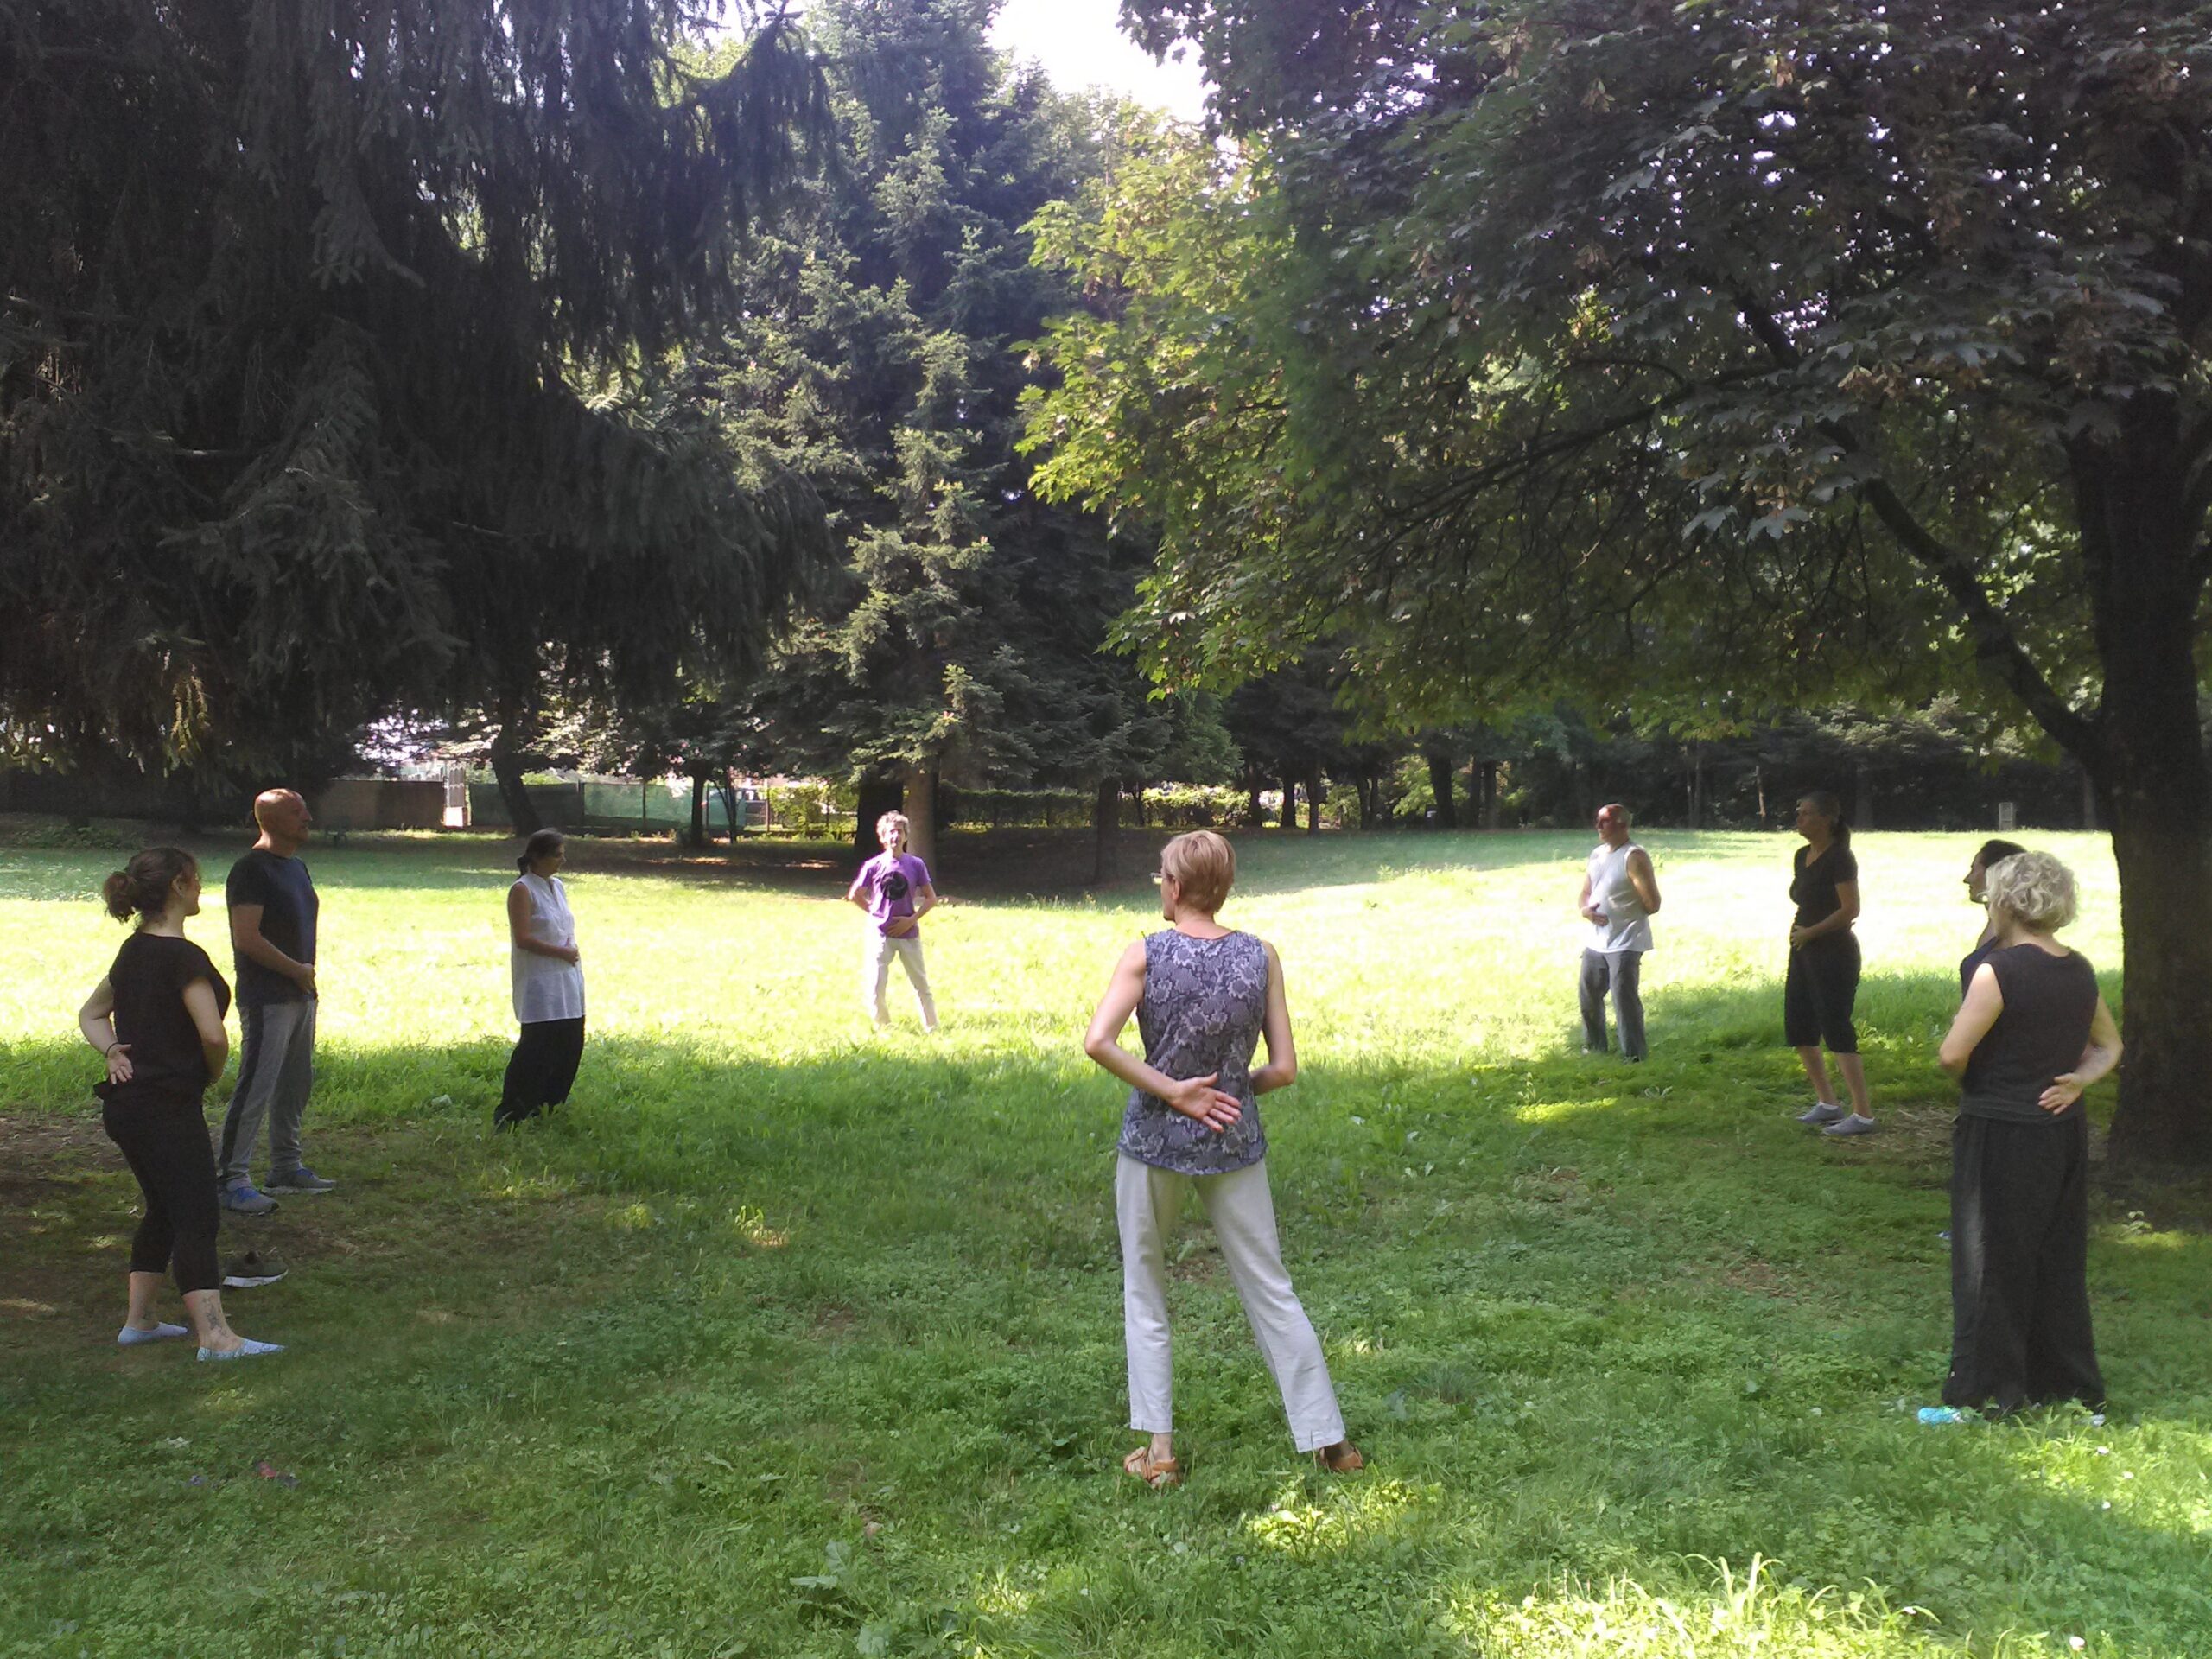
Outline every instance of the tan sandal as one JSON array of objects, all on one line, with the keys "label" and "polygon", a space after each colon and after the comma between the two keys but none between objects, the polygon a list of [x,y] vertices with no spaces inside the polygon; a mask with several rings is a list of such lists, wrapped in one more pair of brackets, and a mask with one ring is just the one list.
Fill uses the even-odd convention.
[{"label": "tan sandal", "polygon": [[1128,1454],[1123,1463],[1124,1471],[1141,1480],[1154,1491],[1179,1484],[1183,1478],[1182,1465],[1174,1457],[1154,1458],[1148,1446],[1140,1446]]},{"label": "tan sandal", "polygon": [[1318,1467],[1322,1472],[1334,1474],[1348,1474],[1360,1471],[1364,1466],[1364,1459],[1357,1447],[1347,1440],[1335,1446],[1316,1449],[1313,1454]]}]

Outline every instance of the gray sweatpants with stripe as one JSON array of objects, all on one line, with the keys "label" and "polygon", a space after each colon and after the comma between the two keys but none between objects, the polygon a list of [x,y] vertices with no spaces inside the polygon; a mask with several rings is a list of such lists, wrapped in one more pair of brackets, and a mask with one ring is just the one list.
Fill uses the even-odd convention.
[{"label": "gray sweatpants with stripe", "polygon": [[226,1116],[218,1161],[218,1183],[225,1188],[250,1179],[250,1162],[265,1122],[269,1130],[271,1175],[291,1173],[301,1166],[300,1127],[312,1085],[317,1001],[311,998],[241,1007],[242,1039],[239,1071]]}]

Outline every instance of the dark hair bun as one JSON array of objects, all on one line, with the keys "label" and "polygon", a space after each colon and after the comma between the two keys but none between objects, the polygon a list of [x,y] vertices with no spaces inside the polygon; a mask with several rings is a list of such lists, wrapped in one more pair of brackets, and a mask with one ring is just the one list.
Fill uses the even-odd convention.
[{"label": "dark hair bun", "polygon": [[170,894],[177,881],[197,872],[197,862],[189,853],[173,847],[156,847],[136,854],[124,870],[112,873],[102,885],[102,898],[108,912],[118,921],[129,921],[135,915],[151,917],[162,914],[168,905]]}]

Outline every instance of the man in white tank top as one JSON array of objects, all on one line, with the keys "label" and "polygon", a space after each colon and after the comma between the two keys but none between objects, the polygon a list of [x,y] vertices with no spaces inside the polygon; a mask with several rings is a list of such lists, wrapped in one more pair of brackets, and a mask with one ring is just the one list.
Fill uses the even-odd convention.
[{"label": "man in white tank top", "polygon": [[1649,918],[1662,904],[1653,863],[1646,850],[1630,840],[1628,810],[1616,802],[1599,808],[1595,823],[1600,842],[1590,854],[1577,907],[1590,927],[1581,961],[1580,988],[1585,1053],[1606,1052],[1605,1001],[1611,994],[1621,1052],[1630,1062],[1641,1062],[1647,1052],[1639,982],[1641,956],[1654,947]]}]

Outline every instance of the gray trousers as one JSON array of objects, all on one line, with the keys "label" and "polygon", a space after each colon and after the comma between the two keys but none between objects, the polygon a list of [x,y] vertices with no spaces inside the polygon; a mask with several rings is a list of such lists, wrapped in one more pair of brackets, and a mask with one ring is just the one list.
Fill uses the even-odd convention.
[{"label": "gray trousers", "polygon": [[1600,952],[1586,949],[1582,956],[1579,989],[1586,1049],[1602,1052],[1607,1048],[1605,1004],[1609,990],[1612,999],[1621,1053],[1630,1060],[1642,1060],[1647,1053],[1643,1010],[1639,990],[1641,951]]},{"label": "gray trousers", "polygon": [[1269,1372],[1279,1388],[1297,1451],[1309,1452],[1335,1445],[1345,1439],[1344,1423],[1321,1347],[1281,1260],[1264,1160],[1222,1175],[1192,1177],[1147,1166],[1122,1154],[1117,1159],[1116,1205],[1124,1270],[1125,1332],[1131,1405],[1130,1427],[1144,1433],[1172,1433],[1172,1368],[1164,1245],[1187,1193],[1195,1187],[1215,1230],[1222,1255]]},{"label": "gray trousers", "polygon": [[225,1121],[218,1163],[218,1183],[226,1187],[250,1179],[250,1162],[265,1122],[269,1129],[271,1173],[289,1173],[302,1166],[299,1129],[312,1085],[317,1001],[312,998],[241,1007],[242,1040],[239,1070]]}]

